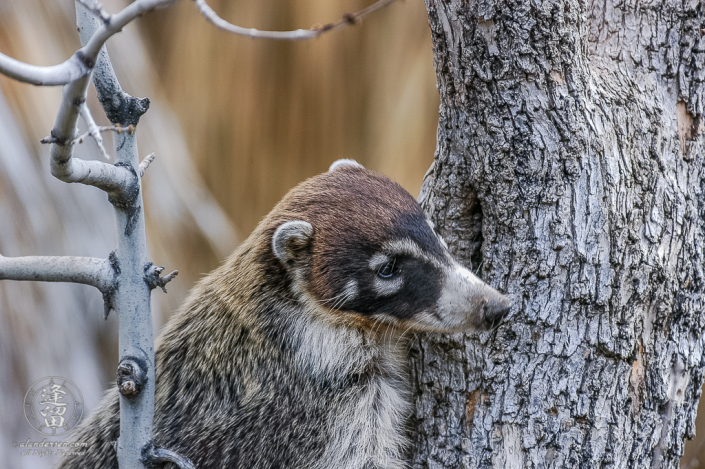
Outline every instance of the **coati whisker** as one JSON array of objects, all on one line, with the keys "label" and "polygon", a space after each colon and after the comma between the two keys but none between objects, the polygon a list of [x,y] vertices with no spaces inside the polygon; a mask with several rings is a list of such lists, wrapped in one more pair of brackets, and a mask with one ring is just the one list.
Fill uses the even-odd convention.
[{"label": "coati whisker", "polygon": [[349,300],[350,296],[348,293],[343,293],[341,296],[331,308],[332,311],[338,311],[338,308],[342,305],[347,301]]},{"label": "coati whisker", "polygon": [[293,302],[295,303],[300,301],[300,297],[291,296],[292,294],[291,295],[289,291],[277,291],[276,294],[279,298],[286,300],[288,302]]},{"label": "coati whisker", "polygon": [[398,338],[394,348],[396,352],[396,350],[399,344],[402,340],[403,339],[405,334],[411,330],[416,326],[420,324],[420,322],[415,319],[412,318],[411,323],[402,333]]},{"label": "coati whisker", "polygon": [[330,302],[334,302],[338,300],[338,299],[342,297],[347,296],[347,292],[343,292],[341,293],[325,300],[321,300],[320,302],[321,304],[325,304]]},{"label": "coati whisker", "polygon": [[484,258],[479,264],[475,270],[475,276],[479,272],[482,267],[484,263]]}]

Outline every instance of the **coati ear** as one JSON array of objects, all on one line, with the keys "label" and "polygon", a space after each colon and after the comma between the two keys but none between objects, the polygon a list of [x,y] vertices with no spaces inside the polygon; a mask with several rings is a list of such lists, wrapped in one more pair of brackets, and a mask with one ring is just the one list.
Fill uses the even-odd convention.
[{"label": "coati ear", "polygon": [[272,239],[272,246],[275,256],[285,265],[290,261],[297,261],[302,259],[307,253],[307,248],[312,240],[313,228],[311,224],[305,221],[299,220],[292,220],[284,223],[277,228]]},{"label": "coati ear", "polygon": [[329,168],[329,172],[333,172],[333,171],[342,167],[349,166],[364,168],[361,164],[352,159],[340,159],[332,163],[332,164]]}]

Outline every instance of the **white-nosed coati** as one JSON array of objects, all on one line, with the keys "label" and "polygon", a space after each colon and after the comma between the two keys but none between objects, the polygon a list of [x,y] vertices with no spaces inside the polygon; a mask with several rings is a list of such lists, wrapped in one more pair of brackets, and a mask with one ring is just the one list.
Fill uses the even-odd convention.
[{"label": "white-nosed coati", "polygon": [[[329,172],[312,178],[292,189],[226,262],[196,285],[183,308],[169,321],[156,343],[156,402],[153,432],[155,444],[189,457],[198,468],[402,468],[405,441],[404,422],[410,408],[406,370],[406,350],[401,338],[407,330],[450,332],[492,328],[510,311],[507,299],[457,263],[431,227],[416,200],[398,184],[349,160],[336,161]],[[84,456],[68,456],[59,468],[118,468],[113,442],[119,437],[118,389],[112,388],[96,412],[82,426],[74,438],[88,445]]]}]

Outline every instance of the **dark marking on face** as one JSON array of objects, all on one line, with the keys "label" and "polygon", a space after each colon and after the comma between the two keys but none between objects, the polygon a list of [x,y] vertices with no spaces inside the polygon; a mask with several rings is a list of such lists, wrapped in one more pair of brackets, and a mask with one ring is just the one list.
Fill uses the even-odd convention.
[{"label": "dark marking on face", "polygon": [[[348,166],[310,179],[291,191],[273,212],[278,215],[265,232],[270,233],[283,222],[297,219],[310,223],[313,228],[309,259],[302,270],[306,290],[319,304],[337,312],[356,313],[367,317],[381,313],[404,321],[423,311],[432,314],[441,293],[444,276],[443,268],[451,263],[451,258],[430,226],[423,211],[414,198],[399,185],[386,177],[360,167]],[[369,264],[374,255],[386,259],[394,265],[394,275],[384,278]],[[277,269],[268,269],[268,277],[273,277],[280,273]]]},{"label": "dark marking on face", "polygon": [[[345,304],[345,309],[365,315],[380,314],[385,314],[402,320],[409,319],[420,311],[432,309],[440,295],[442,274],[436,266],[429,262],[406,255],[396,256],[396,264],[398,271],[392,280],[380,279],[374,270],[369,269],[358,276],[358,284],[359,292],[356,298]],[[400,288],[390,295],[380,295],[375,285],[376,282],[393,282],[399,280],[403,283]]]}]

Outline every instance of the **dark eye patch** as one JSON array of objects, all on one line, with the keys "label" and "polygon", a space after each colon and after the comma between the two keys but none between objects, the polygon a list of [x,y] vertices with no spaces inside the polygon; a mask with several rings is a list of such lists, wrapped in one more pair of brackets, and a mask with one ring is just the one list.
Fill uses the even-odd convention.
[{"label": "dark eye patch", "polygon": [[381,278],[388,279],[392,278],[394,275],[398,273],[398,269],[396,265],[396,258],[392,258],[391,260],[379,267],[377,271],[377,275]]},{"label": "dark eye patch", "polygon": [[[426,311],[432,309],[436,303],[440,294],[443,275],[438,266],[428,261],[407,256],[397,256],[394,261],[390,259],[389,263],[394,262],[394,268],[396,272],[392,278],[402,280],[403,284],[399,291],[389,296],[382,296],[374,289],[374,283],[379,276],[378,272],[371,271],[359,281],[359,295],[346,306],[351,310],[364,315],[384,314],[401,319],[409,319],[421,311]],[[384,269],[385,264],[379,268]]]},{"label": "dark eye patch", "polygon": [[[393,214],[380,213],[376,223],[368,223],[372,214],[365,213],[364,224],[356,217],[351,218],[356,224],[347,223],[347,217],[336,218],[337,222],[327,231],[320,229],[313,245],[313,268],[308,279],[317,298],[326,299],[342,293],[350,280],[356,280],[359,294],[344,303],[341,308],[347,311],[366,315],[383,314],[404,319],[410,318],[422,311],[429,311],[435,307],[445,276],[442,265],[447,262],[447,252],[427,222],[425,216],[410,196],[410,207]],[[379,286],[380,282],[398,282],[402,285],[392,293],[384,293]],[[415,256],[416,249],[396,249],[394,243],[407,243],[411,246],[415,245],[422,254]],[[366,194],[361,200],[361,206],[368,206],[369,200]]]}]

